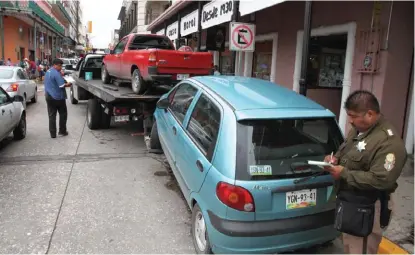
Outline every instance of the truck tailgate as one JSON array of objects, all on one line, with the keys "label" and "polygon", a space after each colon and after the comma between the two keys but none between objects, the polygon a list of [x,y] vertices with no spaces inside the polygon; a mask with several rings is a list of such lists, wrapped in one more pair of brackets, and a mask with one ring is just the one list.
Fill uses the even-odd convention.
[{"label": "truck tailgate", "polygon": [[159,73],[191,73],[198,74],[208,72],[212,69],[212,64],[213,60],[212,58],[212,54],[207,52],[186,52],[182,51],[162,50],[157,50],[158,70]]}]

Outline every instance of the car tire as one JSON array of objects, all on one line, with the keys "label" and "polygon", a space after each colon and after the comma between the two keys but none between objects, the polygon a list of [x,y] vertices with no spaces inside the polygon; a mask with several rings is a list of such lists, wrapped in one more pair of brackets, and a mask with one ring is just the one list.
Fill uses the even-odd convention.
[{"label": "car tire", "polygon": [[146,89],[146,85],[141,75],[140,71],[137,69],[135,69],[132,74],[131,82],[131,86],[134,93],[139,95],[144,93]]},{"label": "car tire", "polygon": [[31,99],[31,103],[37,103],[38,96],[37,93],[37,88],[36,86],[33,98]]},{"label": "car tire", "polygon": [[101,79],[104,84],[110,84],[111,79],[110,75],[109,75],[105,65],[102,65],[101,70]]},{"label": "car tire", "polygon": [[101,126],[101,117],[102,117],[100,104],[99,103],[97,99],[93,98],[94,99],[89,99],[87,105],[87,122],[88,128],[92,130],[99,129]]},{"label": "car tire", "polygon": [[162,148],[160,143],[158,131],[157,127],[157,123],[158,122],[154,121],[150,135],[150,149],[155,150],[161,150]]},{"label": "car tire", "polygon": [[27,99],[26,92],[23,97],[24,97],[24,99],[22,103],[23,105],[23,109],[26,110],[27,108]]},{"label": "car tire", "polygon": [[[199,205],[196,203],[193,208],[192,213],[191,235],[194,247],[197,254],[212,254],[211,246],[209,240],[205,221]],[[203,239],[204,237],[205,245],[203,245],[203,244]],[[198,224],[203,224],[204,228],[203,226]]]},{"label": "car tire", "polygon": [[71,85],[70,90],[70,98],[71,104],[78,104],[78,100],[76,98],[75,100],[73,88]]},{"label": "car tire", "polygon": [[21,140],[25,138],[26,136],[26,117],[25,113],[23,113],[19,122],[18,126],[13,130],[14,140]]}]

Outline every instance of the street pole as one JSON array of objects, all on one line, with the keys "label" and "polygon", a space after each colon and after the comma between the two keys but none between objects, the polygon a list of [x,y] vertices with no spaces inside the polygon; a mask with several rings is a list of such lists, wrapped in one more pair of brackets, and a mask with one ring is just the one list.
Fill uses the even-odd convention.
[{"label": "street pole", "polygon": [[5,62],[6,61],[5,57],[5,53],[4,36],[4,18],[3,14],[0,14],[0,33],[1,41],[2,49],[1,47],[2,58]]},{"label": "street pole", "polygon": [[180,37],[181,30],[180,32],[181,28],[180,30],[181,16],[179,11],[178,16],[178,22],[177,20],[178,24],[177,38],[176,43],[176,49],[179,49],[180,47],[180,43],[181,35]]},{"label": "street pole", "polygon": [[305,4],[304,28],[303,39],[302,60],[301,69],[301,75],[299,83],[300,83],[300,89],[299,93],[302,95],[306,96],[307,88],[307,72],[309,53],[309,43],[310,39],[311,23],[311,17],[312,1],[306,1]]},{"label": "street pole", "polygon": [[[239,18],[239,1],[233,1],[234,6],[233,7],[233,11],[232,20],[233,22],[237,22]],[[235,77],[236,75],[236,51],[232,51],[231,71],[234,75]],[[230,34],[230,31],[229,32]]]},{"label": "street pole", "polygon": [[34,35],[33,39],[34,51],[34,60],[37,65],[36,61],[37,55],[37,39],[36,41],[37,37],[37,24],[35,19],[34,21]]},{"label": "street pole", "polygon": [[198,21],[199,19],[198,26],[198,35],[197,46],[197,50],[199,53],[201,49],[202,33],[202,28],[201,24],[202,14],[202,1],[199,1],[198,4]]}]

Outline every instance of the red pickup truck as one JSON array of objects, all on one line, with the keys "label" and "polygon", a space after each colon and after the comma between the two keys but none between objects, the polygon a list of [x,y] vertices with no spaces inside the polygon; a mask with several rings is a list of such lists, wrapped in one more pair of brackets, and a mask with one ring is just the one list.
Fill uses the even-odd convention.
[{"label": "red pickup truck", "polygon": [[104,57],[101,73],[102,81],[106,84],[110,83],[112,79],[116,79],[122,82],[131,82],[133,91],[137,94],[142,94],[152,86],[163,85],[168,85],[173,86],[182,80],[192,76],[209,75],[212,71],[212,54],[207,52],[197,52],[177,51],[168,37],[162,35],[148,34],[131,34],[122,38],[121,40],[110,53]]}]

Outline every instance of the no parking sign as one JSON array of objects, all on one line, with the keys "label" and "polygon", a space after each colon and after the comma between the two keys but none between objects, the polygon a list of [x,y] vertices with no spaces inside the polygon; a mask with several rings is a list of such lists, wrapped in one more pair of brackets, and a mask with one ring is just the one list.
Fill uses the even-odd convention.
[{"label": "no parking sign", "polygon": [[230,44],[229,46],[231,51],[242,51],[251,52],[255,51],[255,24],[243,23],[231,22],[230,25],[230,38],[229,40]]}]

